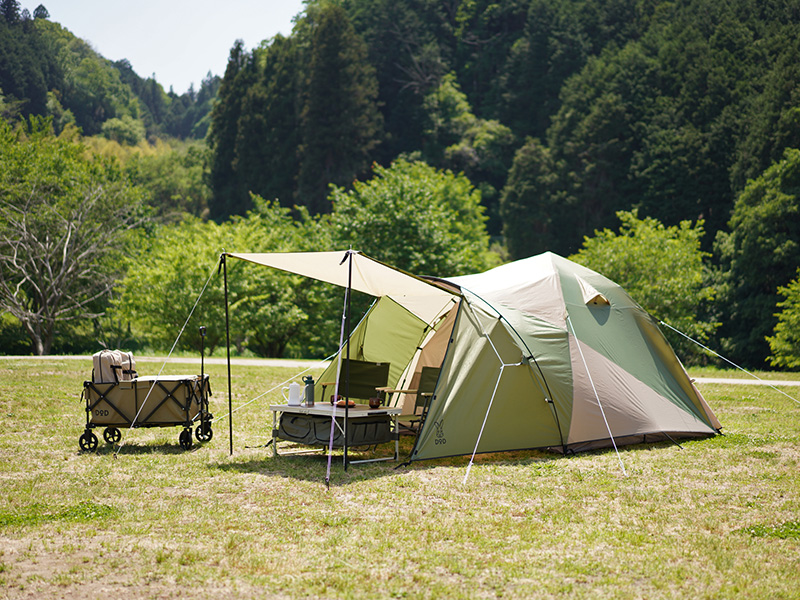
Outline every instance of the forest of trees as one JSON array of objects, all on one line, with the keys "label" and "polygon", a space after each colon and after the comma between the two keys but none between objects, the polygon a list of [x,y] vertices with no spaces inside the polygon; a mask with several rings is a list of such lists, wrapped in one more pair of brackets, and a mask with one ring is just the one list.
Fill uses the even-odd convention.
[{"label": "forest of trees", "polygon": [[[50,18],[42,4],[30,13],[15,0],[0,0],[0,115],[7,123],[21,123],[34,115],[49,117],[55,136],[78,130],[90,152],[116,162],[152,208],[142,239],[164,238],[164,228],[238,228],[269,213],[283,215],[275,222],[302,229],[293,246],[323,249],[354,243],[369,254],[396,264],[418,249],[386,246],[386,227],[422,228],[403,214],[460,205],[478,225],[447,233],[471,258],[456,266],[433,256],[427,264],[400,265],[424,274],[448,276],[549,250],[588,261],[636,289],[636,274],[670,265],[629,261],[621,272],[597,242],[629,252],[656,255],[678,240],[691,250],[686,278],[698,301],[648,304],[644,287],[638,300],[654,311],[676,310],[675,319],[734,359],[750,366],[791,366],[800,349],[788,332],[796,306],[800,237],[800,0],[665,1],[655,0],[308,0],[290,35],[270,38],[250,50],[238,41],[231,49],[225,73],[180,96],[138,76],[127,61],[109,62]],[[385,195],[410,181],[441,191],[433,206],[425,194]],[[265,343],[263,331],[257,352],[314,352],[314,341],[297,347]],[[300,323],[307,298],[294,303]],[[409,246],[427,241],[411,234]]]}]

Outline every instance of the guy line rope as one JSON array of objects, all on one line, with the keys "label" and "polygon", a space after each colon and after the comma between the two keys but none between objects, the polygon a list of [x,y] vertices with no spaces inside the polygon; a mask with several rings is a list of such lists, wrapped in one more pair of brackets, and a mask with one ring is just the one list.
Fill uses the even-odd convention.
[{"label": "guy line rope", "polygon": [[[216,263],[212,268],[211,272],[204,285],[183,325],[176,338],[156,377],[160,376],[176,347],[187,325],[205,292],[217,266]],[[145,398],[130,425],[129,432],[132,430],[153,390],[156,386],[152,384]],[[119,444],[114,454],[115,459],[124,444],[124,441]]]},{"label": "guy line rope", "polygon": [[700,347],[745,373],[757,380],[762,382],[775,391],[785,396],[794,402],[800,404],[800,401],[779,389],[767,381],[748,371],[742,367],[711,349],[660,319],[659,323],[674,331]]}]

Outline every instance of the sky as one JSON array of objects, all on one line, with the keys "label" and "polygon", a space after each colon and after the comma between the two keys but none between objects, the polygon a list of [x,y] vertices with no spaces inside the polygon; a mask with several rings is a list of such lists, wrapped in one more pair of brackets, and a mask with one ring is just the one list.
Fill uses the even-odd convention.
[{"label": "sky", "polygon": [[133,2],[118,0],[21,0],[20,5],[32,12],[41,2],[49,12],[51,21],[57,22],[75,35],[87,41],[99,54],[112,61],[128,59],[138,76],[145,78],[154,76],[167,92],[171,86],[176,94],[185,93],[193,82],[196,91],[209,71],[215,75],[223,75],[231,47],[237,39],[242,39],[248,50],[279,33],[289,36],[293,25],[292,18],[303,10],[303,0],[137,0]]}]

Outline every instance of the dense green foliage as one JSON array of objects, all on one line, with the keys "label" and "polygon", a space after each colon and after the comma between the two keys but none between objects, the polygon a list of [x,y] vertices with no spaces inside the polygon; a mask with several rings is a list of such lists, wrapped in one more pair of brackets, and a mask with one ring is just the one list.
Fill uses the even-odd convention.
[{"label": "dense green foliage", "polygon": [[250,209],[250,193],[277,199],[285,206],[300,204],[317,213],[329,212],[327,201],[328,184],[346,186],[368,170],[372,150],[381,142],[382,120],[375,101],[378,89],[373,67],[367,61],[367,48],[340,6],[325,3],[309,9],[306,23],[298,31],[297,40],[286,40],[278,35],[268,46],[247,53],[239,41],[233,48],[213,113],[209,142],[213,152],[211,182],[215,198],[211,215],[218,219]]},{"label": "dense green foliage", "polygon": [[491,267],[488,256],[488,239],[479,193],[464,176],[436,170],[424,163],[410,163],[400,160],[389,168],[375,167],[374,178],[365,182],[356,182],[352,190],[334,188],[331,194],[333,212],[330,219],[335,247],[356,248],[381,261],[418,275],[453,276],[481,271]]},{"label": "dense green foliage", "polygon": [[51,113],[61,116],[56,125],[60,128],[70,122],[80,127],[85,135],[95,135],[100,133],[105,122],[110,119],[138,119],[140,115],[139,105],[131,89],[123,83],[118,72],[111,63],[98,55],[88,43],[76,37],[58,24],[45,20],[38,20],[36,24],[36,32],[43,40],[50,54],[55,58],[63,78],[49,84],[48,89],[51,93]]},{"label": "dense green foliage", "polygon": [[45,40],[40,36],[34,23],[28,20],[22,21],[19,16],[18,6],[10,2],[0,11],[0,116],[7,119],[18,114],[44,114],[47,109],[50,82],[63,78],[60,67],[54,55],[48,51]]},{"label": "dense green foliage", "polygon": [[[213,184],[217,216],[246,211],[248,191],[309,207],[313,213],[330,210],[319,202],[323,182],[311,194],[308,177],[329,171],[316,155],[334,136],[319,117],[309,129],[307,118],[320,106],[341,118],[336,126],[349,127],[356,120],[334,100],[350,86],[326,71],[324,83],[316,84],[316,45],[331,14],[339,18],[341,45],[335,59],[358,55],[362,39],[379,88],[374,100],[369,92],[348,95],[365,102],[359,114],[365,120],[376,108],[381,113],[384,132],[377,146],[342,135],[336,141],[343,164],[349,152],[367,152],[370,159],[385,165],[404,153],[438,167],[463,171],[480,190],[490,218],[489,233],[504,236],[513,258],[548,249],[565,254],[575,251],[584,235],[613,224],[615,212],[634,208],[671,226],[685,219],[703,219],[708,233],[706,248],[727,222],[737,191],[781,156],[786,146],[800,145],[799,95],[800,9],[795,0],[743,1],[721,4],[704,0],[676,3],[617,0],[604,2],[523,0],[457,2],[444,6],[432,0],[349,0],[341,3],[348,18],[329,0],[310,1],[289,39],[279,38],[249,53],[239,46],[235,57],[241,66],[228,72],[232,93],[218,105],[217,133],[215,156],[222,166]],[[321,177],[324,181],[347,187],[342,175],[358,176],[363,162]],[[236,186],[237,203],[228,201],[228,189]],[[347,63],[367,72],[360,58]],[[368,140],[371,125],[359,128]],[[294,135],[276,135],[292,128]]]},{"label": "dense green foliage", "polygon": [[426,96],[423,103],[426,115],[421,156],[429,164],[464,173],[471,181],[478,182],[481,192],[481,200],[489,215],[488,229],[499,232],[501,224],[498,208],[499,191],[504,184],[510,162],[514,152],[515,140],[511,130],[497,120],[480,119],[474,114],[466,96],[456,81],[455,74],[451,72],[444,76],[439,85],[431,90]]},{"label": "dense green foliage", "polygon": [[7,15],[0,18],[0,116],[8,120],[33,114],[51,116],[58,131],[68,124],[75,124],[87,135],[103,134],[112,139],[135,143],[145,136],[165,135],[182,138],[203,138],[208,128],[208,116],[220,79],[209,74],[197,93],[192,89],[180,96],[171,91],[167,94],[153,78],[143,79],[135,74],[126,60],[113,63],[98,55],[90,46],[57,23],[49,21],[47,9],[40,4],[34,11],[33,18],[13,0],[8,0]]},{"label": "dense green foliage", "polygon": [[730,233],[721,232],[716,241],[716,249],[721,261],[724,285],[723,290],[727,317],[720,331],[726,351],[750,364],[761,364],[770,353],[766,338],[772,332],[776,322],[775,313],[779,287],[788,285],[795,276],[800,260],[800,149],[786,151],[785,158],[765,171],[763,175],[750,182],[737,199],[729,224]]},{"label": "dense green foliage", "polygon": [[83,138],[84,142],[93,154],[117,160],[134,183],[146,192],[147,200],[159,220],[180,221],[186,213],[207,218],[210,192],[206,182],[207,147],[201,142],[194,140],[182,140],[169,139],[165,141],[158,139],[152,144],[143,140],[132,146],[99,136]]},{"label": "dense green foliage", "polygon": [[[798,143],[799,132],[793,106],[800,83],[796,69],[789,66],[798,49],[798,7],[790,2],[739,2],[722,4],[698,1],[685,3],[659,3],[638,35],[622,44],[610,44],[587,60],[584,67],[561,86],[560,105],[540,143],[547,151],[536,151],[536,141],[518,155],[514,181],[509,182],[507,214],[521,215],[517,208],[518,199],[527,195],[527,223],[505,221],[509,245],[531,253],[546,247],[563,252],[571,250],[588,230],[607,225],[617,210],[633,207],[670,225],[682,220],[703,218],[712,236],[725,225],[737,189],[779,157],[786,145]],[[539,243],[526,243],[521,233],[526,228],[550,233]]]},{"label": "dense green foliage", "polygon": [[171,88],[167,94],[154,78],[143,79],[136,74],[127,60],[121,60],[112,64],[119,72],[121,80],[129,86],[139,101],[142,122],[146,129],[148,137],[159,136],[167,136],[183,139],[203,139],[207,133],[210,122],[210,111],[220,85],[220,78],[209,73],[201,83],[200,89],[196,91],[193,86],[184,94],[178,95]]},{"label": "dense green foliage", "polygon": [[[230,164],[220,159],[232,160],[239,189],[250,190],[267,198],[279,200],[285,207],[294,205],[295,187],[299,169],[298,151],[301,141],[300,108],[297,92],[299,86],[295,62],[299,59],[294,39],[277,36],[258,56],[263,62],[262,76],[244,93],[242,115],[230,137],[224,139],[216,134],[222,130],[215,130],[208,140],[213,144],[218,142],[222,147],[233,145],[235,154],[229,155],[219,149],[213,153],[213,172],[223,171],[211,180],[216,190],[224,183]],[[233,95],[228,103],[220,99],[213,115],[216,119],[229,107],[237,106]],[[217,207],[222,206],[222,196],[218,195]],[[248,207],[249,195],[241,196]],[[291,148],[291,151],[275,151],[276,148]]]},{"label": "dense green foliage", "polygon": [[248,94],[245,78],[253,77],[253,58],[249,65],[242,41],[237,41],[231,50],[224,77],[219,88],[217,101],[211,115],[211,128],[208,138],[209,148],[212,154],[210,165],[210,184],[214,192],[214,203],[211,209],[211,217],[220,220],[232,214],[242,215],[250,208],[247,181],[247,177],[236,172],[238,122],[242,112],[242,106]]},{"label": "dense green foliage", "polygon": [[773,366],[786,367],[792,369],[800,369],[800,270],[798,270],[798,277],[785,287],[779,287],[778,292],[784,298],[776,305],[781,310],[777,315],[778,321],[774,330],[774,335],[767,337],[772,353],[768,360]]},{"label": "dense green foliage", "polygon": [[333,4],[321,4],[319,10],[309,13],[309,18],[313,19],[308,57],[308,71],[304,78],[302,89],[304,100],[301,115],[302,142],[300,148],[300,169],[298,175],[298,199],[316,213],[329,211],[325,203],[329,185],[349,185],[356,177],[365,173],[370,163],[370,153],[380,141],[382,130],[382,119],[375,103],[378,90],[374,70],[367,60],[367,47],[355,31],[344,9]]},{"label": "dense green foliage", "polygon": [[[652,218],[639,219],[635,212],[618,212],[621,223],[619,234],[607,229],[596,232],[593,238],[585,238],[582,248],[571,259],[606,276],[620,285],[651,315],[701,342],[707,343],[710,336],[719,324],[702,319],[715,295],[715,288],[709,284],[709,276],[703,262],[709,255],[701,251],[700,245],[703,234],[702,222],[693,226],[689,221],[683,221],[679,225],[666,227]],[[700,348],[666,330],[667,337],[685,359],[698,354]]]}]

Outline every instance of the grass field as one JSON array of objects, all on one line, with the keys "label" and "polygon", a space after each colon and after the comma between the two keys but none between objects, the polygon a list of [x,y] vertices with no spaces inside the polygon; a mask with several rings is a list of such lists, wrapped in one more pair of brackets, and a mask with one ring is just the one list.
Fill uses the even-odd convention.
[{"label": "grass field", "polygon": [[[275,458],[263,445],[270,439],[272,394],[235,412],[235,453],[229,457],[226,419],[215,425],[215,439],[184,453],[178,445],[179,428],[125,430],[119,455],[101,441],[97,453],[80,453],[77,444],[86,418],[79,394],[92,366],[89,360],[23,361],[0,358],[0,598],[520,598],[800,598],[800,405],[763,386],[703,385],[702,391],[722,422],[726,435],[704,441],[626,447],[620,453],[628,475],[622,474],[616,454],[606,451],[564,457],[536,451],[478,457],[466,484],[462,483],[468,459],[425,462],[394,470],[394,462],[353,466],[345,473],[335,461],[330,490],[324,486],[325,458],[321,455]],[[232,380],[236,407],[294,374],[294,370],[235,366]],[[212,412],[218,417],[228,412],[224,366],[208,366],[213,389]],[[194,366],[168,365],[169,373],[191,373]],[[159,364],[141,363],[140,374],[156,374]],[[405,437],[401,444],[407,455],[412,440]],[[785,390],[797,398],[797,387]]]}]

